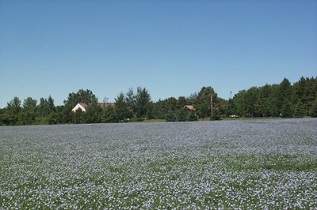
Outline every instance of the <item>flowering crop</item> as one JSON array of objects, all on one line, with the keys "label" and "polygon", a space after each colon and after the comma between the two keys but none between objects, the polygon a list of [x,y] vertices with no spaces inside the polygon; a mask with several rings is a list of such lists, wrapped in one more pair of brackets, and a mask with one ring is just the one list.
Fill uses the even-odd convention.
[{"label": "flowering crop", "polygon": [[0,127],[0,209],[16,208],[37,209],[43,208],[66,209],[90,208],[95,209],[105,208],[112,209],[147,209],[156,208],[160,209],[173,208],[184,209],[203,208],[241,208],[245,209],[270,208],[317,208],[317,119],[300,119],[276,120],[265,120],[173,123],[137,123],[115,124],[72,125]]}]

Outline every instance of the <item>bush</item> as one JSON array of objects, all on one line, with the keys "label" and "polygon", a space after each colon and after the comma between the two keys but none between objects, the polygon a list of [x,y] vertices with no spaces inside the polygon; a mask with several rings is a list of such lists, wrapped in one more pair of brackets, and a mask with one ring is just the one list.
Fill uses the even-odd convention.
[{"label": "bush", "polygon": [[177,121],[187,121],[188,119],[188,111],[187,111],[183,109],[182,109],[177,112],[177,116],[176,117]]},{"label": "bush", "polygon": [[168,122],[175,122],[177,118],[176,117],[175,113],[170,111],[170,112],[167,113],[165,117],[165,120]]},{"label": "bush", "polygon": [[187,119],[189,121],[197,121],[198,119],[198,117],[196,113],[192,112],[190,112]]}]

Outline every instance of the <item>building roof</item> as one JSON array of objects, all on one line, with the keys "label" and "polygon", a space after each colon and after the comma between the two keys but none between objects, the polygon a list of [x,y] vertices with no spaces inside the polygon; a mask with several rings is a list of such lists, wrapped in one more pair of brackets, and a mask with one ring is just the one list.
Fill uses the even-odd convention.
[{"label": "building roof", "polygon": [[89,106],[85,103],[79,102],[81,103],[77,103],[86,109],[86,108]]},{"label": "building roof", "polygon": [[188,109],[190,111],[196,111],[195,107],[192,105],[185,105],[184,108]]},{"label": "building roof", "polygon": [[80,109],[81,111],[86,112],[87,110],[88,105],[84,103],[77,103],[72,110],[72,112],[75,112]]}]

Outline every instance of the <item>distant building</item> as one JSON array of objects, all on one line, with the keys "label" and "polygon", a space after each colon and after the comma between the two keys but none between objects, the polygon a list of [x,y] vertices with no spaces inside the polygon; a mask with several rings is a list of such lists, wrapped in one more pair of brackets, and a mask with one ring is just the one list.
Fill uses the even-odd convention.
[{"label": "distant building", "polygon": [[[72,110],[72,112],[78,112],[76,111],[81,110],[82,112],[86,112],[88,107],[88,105],[84,103],[77,103],[75,107]],[[106,103],[104,102],[102,103],[97,103],[97,105],[103,109],[104,109],[110,106],[114,106],[114,103],[106,102]]]},{"label": "distant building", "polygon": [[114,106],[114,103],[106,102],[101,102],[103,103],[98,103],[97,105],[102,108],[104,108],[102,109],[106,108],[110,106]]},{"label": "distant building", "polygon": [[193,111],[192,112],[196,111],[195,107],[192,105],[186,105],[183,107],[189,111]]},{"label": "distant building", "polygon": [[76,111],[81,110],[82,112],[86,112],[87,110],[88,105],[84,103],[77,103],[77,104],[72,110],[72,112],[78,112]]}]

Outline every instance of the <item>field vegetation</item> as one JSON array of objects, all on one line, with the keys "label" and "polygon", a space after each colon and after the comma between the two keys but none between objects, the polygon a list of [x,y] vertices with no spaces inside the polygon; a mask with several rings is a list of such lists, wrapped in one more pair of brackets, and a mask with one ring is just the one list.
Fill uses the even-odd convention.
[{"label": "field vegetation", "polygon": [[265,120],[178,122],[174,123],[160,122],[116,124],[98,124],[34,126],[0,126],[0,208],[37,209],[53,208],[68,209],[89,208],[132,209],[175,208],[179,209],[208,208],[278,209],[317,208],[317,119],[263,119]]}]

